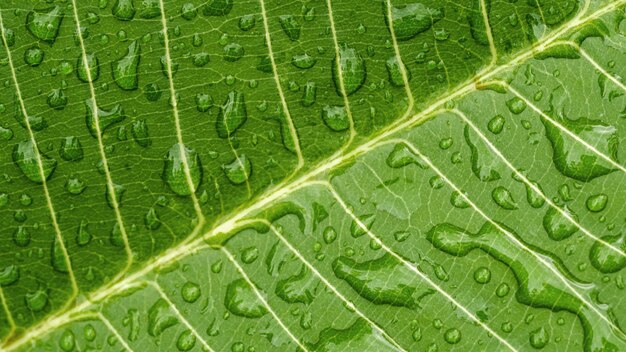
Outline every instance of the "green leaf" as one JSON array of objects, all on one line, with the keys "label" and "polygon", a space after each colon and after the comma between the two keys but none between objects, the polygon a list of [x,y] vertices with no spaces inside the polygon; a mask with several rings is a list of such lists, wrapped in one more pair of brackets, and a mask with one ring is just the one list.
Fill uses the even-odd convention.
[{"label": "green leaf", "polygon": [[0,350],[5,351],[417,351],[626,351],[626,336],[620,324],[626,315],[623,272],[626,262],[623,204],[626,200],[624,154],[626,113],[624,0],[458,1],[396,0],[371,1],[185,0],[60,0],[36,1],[4,0],[0,6],[0,90],[0,222]]}]

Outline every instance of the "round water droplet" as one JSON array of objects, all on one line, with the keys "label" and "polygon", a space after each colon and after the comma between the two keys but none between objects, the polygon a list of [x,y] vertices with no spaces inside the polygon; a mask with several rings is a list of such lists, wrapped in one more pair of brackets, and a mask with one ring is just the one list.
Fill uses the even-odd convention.
[{"label": "round water droplet", "polygon": [[605,194],[596,194],[598,195],[593,195],[587,198],[586,202],[586,206],[589,211],[594,212],[600,212],[605,209],[606,206],[608,201],[608,196]]},{"label": "round water droplet", "polygon": [[337,237],[337,233],[335,229],[333,227],[329,226],[325,228],[323,232],[323,237],[324,241],[326,244],[330,244],[334,242],[335,241]]},{"label": "round water droplet", "polygon": [[[566,206],[562,210],[551,207],[546,211],[543,220],[543,226],[550,238],[554,240],[559,241],[568,238],[576,232],[578,231],[578,227],[574,222],[578,223],[578,216]],[[562,212],[568,215],[567,218]],[[572,219],[574,221],[570,221],[568,217]]]},{"label": "round water droplet", "polygon": [[76,342],[74,333],[70,329],[66,329],[61,335],[60,339],[59,340],[59,346],[62,350],[66,352],[69,352],[73,351],[76,346]]},{"label": "round water droplet", "polygon": [[452,344],[457,344],[461,339],[461,333],[457,328],[452,328],[447,330],[444,334],[444,339],[447,343]]},{"label": "round water droplet", "polygon": [[529,337],[529,341],[531,346],[536,349],[541,349],[545,347],[549,341],[549,335],[547,331],[547,330],[542,327],[540,328],[535,330],[530,333]]},{"label": "round water droplet", "polygon": [[244,56],[245,52],[244,47],[239,44],[235,43],[230,43],[223,47],[224,54],[223,58],[227,61],[232,62],[238,61],[240,59]]},{"label": "round water droplet", "polygon": [[491,281],[491,272],[488,268],[484,267],[479,267],[481,268],[476,269],[473,275],[475,281],[480,284],[485,284]]},{"label": "round water droplet", "polygon": [[503,129],[505,124],[505,120],[503,116],[501,115],[495,115],[488,123],[488,130],[494,134],[498,134],[502,132]]},{"label": "round water droplet", "polygon": [[196,342],[196,336],[189,330],[184,330],[179,336],[177,340],[176,345],[179,351],[183,352],[190,351],[195,346]]},{"label": "round water droplet", "polygon": [[201,294],[201,291],[199,285],[189,281],[184,284],[183,285],[181,289],[181,295],[184,301],[189,303],[193,303],[198,300]]},{"label": "round water droplet", "polygon": [[25,63],[30,66],[33,67],[39,66],[43,61],[45,54],[43,50],[38,47],[31,47],[25,51],[24,58]]}]

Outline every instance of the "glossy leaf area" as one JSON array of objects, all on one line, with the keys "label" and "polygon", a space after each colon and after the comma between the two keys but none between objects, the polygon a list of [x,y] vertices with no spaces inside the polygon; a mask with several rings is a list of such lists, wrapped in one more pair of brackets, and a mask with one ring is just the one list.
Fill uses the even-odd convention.
[{"label": "glossy leaf area", "polygon": [[5,351],[544,351],[626,351],[624,273],[626,261],[624,238],[626,98],[624,1],[524,0],[426,0],[342,1],[224,0],[3,0],[0,5],[0,249],[0,350]]}]

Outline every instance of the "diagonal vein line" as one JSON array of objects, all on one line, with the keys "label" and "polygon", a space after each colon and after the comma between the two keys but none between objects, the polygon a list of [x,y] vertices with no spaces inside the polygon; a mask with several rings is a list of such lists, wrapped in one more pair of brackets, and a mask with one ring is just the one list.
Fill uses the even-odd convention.
[{"label": "diagonal vein line", "polygon": [[493,35],[491,28],[488,11],[487,7],[486,0],[480,0],[481,15],[482,15],[486,33],[488,40],[491,54],[491,58],[490,65],[492,66],[496,64],[498,56]]},{"label": "diagonal vein line", "polygon": [[162,289],[158,283],[151,281],[150,284],[154,289],[158,291],[159,295],[167,302],[170,307],[182,322],[196,337],[200,342],[205,349],[210,352],[215,352],[204,339],[200,333],[192,326],[180,312],[167,295]]},{"label": "diagonal vein line", "polygon": [[599,311],[597,307],[590,302],[577,291],[565,277],[552,266],[540,255],[534,251],[494,220],[490,217],[471,200],[453,182],[410,142],[404,139],[395,139],[387,142],[388,144],[400,142],[406,144],[411,151],[422,158],[423,161],[429,165],[433,170],[438,175],[455,191],[470,205],[470,207],[501,232],[511,241],[522,250],[532,255],[543,265],[547,268],[579,299],[613,329],[617,332],[621,332],[621,329],[614,324],[610,319]]},{"label": "diagonal vein line", "polygon": [[298,158],[297,170],[304,166],[304,160],[300,146],[300,143],[295,125],[291,116],[285,96],[278,75],[278,68],[275,62],[275,56],[273,51],[266,8],[265,7],[265,0],[259,0],[261,8],[261,14],[263,18],[265,41],[268,47],[269,58],[272,66],[274,79],[281,101],[282,106],[293,142],[295,151]]},{"label": "diagonal vein line", "polygon": [[172,109],[176,130],[176,134],[179,147],[179,154],[185,157],[182,158],[183,169],[188,188],[191,192],[191,196],[195,211],[199,219],[198,225],[195,226],[201,227],[204,222],[204,216],[198,200],[195,193],[193,181],[190,170],[187,155],[183,141],[182,131],[180,123],[178,104],[174,82],[172,69],[173,63],[171,57],[169,41],[169,37],[166,17],[164,0],[159,0],[160,12],[166,59],[167,73]]},{"label": "diagonal vein line", "polygon": [[[193,242],[181,244],[173,247],[120,280],[114,280],[110,284],[95,291],[91,298],[97,302],[124,290],[156,267],[169,264],[186,256],[206,240],[218,236],[222,233],[228,233],[236,227],[237,222],[274,202],[287,196],[295,190],[316,183],[312,179],[331,170],[336,167],[385,143],[386,138],[400,131],[425,121],[431,117],[443,107],[446,102],[462,97],[476,90],[477,82],[486,81],[527,60],[537,53],[543,51],[561,36],[574,28],[578,28],[583,24],[611,12],[626,3],[626,0],[615,0],[586,16],[581,14],[571,21],[560,27],[507,62],[490,70],[483,70],[477,73],[474,78],[459,84],[456,89],[440,96],[425,109],[407,118],[396,121],[372,136],[368,141],[345,154],[337,153],[312,167],[310,171],[294,180],[284,181],[265,191],[250,206],[239,209],[234,215],[226,217]],[[87,308],[93,303],[89,301],[84,301],[71,309],[57,314],[31,328],[18,338],[11,340],[0,347],[4,348],[8,351],[15,350],[40,334],[57,327],[71,319],[73,314]]]},{"label": "diagonal vein line", "polygon": [[[316,276],[323,282],[325,286],[331,290],[348,308],[356,313],[361,318],[368,322],[368,324],[382,335],[396,348],[400,351],[407,352],[404,348],[387,333],[382,328],[369,318],[356,307],[354,303],[349,300],[335,287],[307,260],[298,251],[270,222],[264,219],[254,219],[249,222],[260,222],[268,226],[271,230],[288,249]],[[240,225],[244,225],[243,221]]]},{"label": "diagonal vein line", "polygon": [[581,56],[586,60],[597,70],[621,89],[626,93],[626,85],[616,78],[606,70],[586,52],[586,51],[579,47],[577,48]]},{"label": "diagonal vein line", "polygon": [[257,297],[268,311],[273,317],[280,326],[288,335],[303,351],[308,352],[308,350],[292,333],[286,326],[270,306],[266,300],[252,281],[231,253],[225,247],[221,247],[221,251],[226,255],[230,262],[234,265],[236,269],[252,289]]},{"label": "diagonal vein line", "polygon": [[76,36],[80,45],[83,67],[86,73],[90,94],[95,123],[96,132],[100,157],[105,175],[107,189],[110,195],[111,204],[113,208],[118,226],[122,236],[127,257],[127,262],[125,268],[115,278],[122,277],[129,269],[133,261],[133,255],[130,246],[127,233],[120,210],[110,170],[109,168],[101,133],[98,107],[96,97],[95,87],[94,87],[90,68],[88,62],[88,57],[82,34],[80,20],[79,20],[77,0],[72,0],[73,14],[76,32]]},{"label": "diagonal vein line", "polygon": [[597,149],[586,141],[575,134],[540,109],[529,100],[520,93],[514,88],[507,84],[509,90],[515,95],[526,103],[529,107],[548,121],[553,125],[573,139],[607,162],[613,166],[626,174],[626,168],[615,161]]},{"label": "diagonal vein line", "polygon": [[407,110],[405,114],[400,120],[404,120],[413,110],[414,106],[414,98],[413,93],[410,87],[408,77],[407,68],[404,64],[399,46],[397,40],[393,23],[392,8],[391,0],[387,0],[385,1],[387,12],[386,10],[387,23],[389,23],[388,27],[390,32],[393,46],[395,54],[399,62],[399,66],[401,75],[403,80],[408,101],[408,105]]},{"label": "diagonal vein line", "polygon": [[343,73],[341,66],[340,52],[336,29],[334,19],[332,4],[332,0],[327,0],[327,4],[329,21],[334,45],[335,53],[335,60],[336,70],[345,107],[349,122],[350,135],[348,141],[345,145],[344,148],[350,145],[354,139],[356,134],[355,126],[351,108],[350,107],[350,103],[346,91],[344,82]]},{"label": "diagonal vein line", "polygon": [[451,110],[451,112],[459,116],[471,127],[493,153],[497,155],[507,166],[510,169],[529,187],[553,208],[557,211],[571,223],[575,225],[579,229],[587,236],[609,248],[619,255],[625,257],[626,255],[621,249],[609,243],[593,234],[585,228],[570,215],[554,203],[550,198],[545,196],[541,190],[535,185],[514,166],[472,122],[470,120],[461,110]]},{"label": "diagonal vein line", "polygon": [[512,345],[492,329],[484,323],[475,315],[442,288],[435,283],[431,279],[412,264],[385,244],[379,237],[372,233],[354,213],[350,209],[341,196],[330,183],[326,183],[327,188],[343,209],[345,213],[349,215],[366,234],[373,240],[386,252],[391,255],[408,269],[416,274],[454,305],[466,314],[474,322],[490,334],[494,336],[505,346],[512,351],[518,351]]},{"label": "diagonal vein line", "polygon": [[130,347],[128,344],[117,330],[111,323],[102,313],[99,312],[95,314],[102,322],[113,334],[122,345],[126,351],[130,352],[134,352]]},{"label": "diagonal vein line", "polygon": [[8,62],[15,88],[16,93],[30,140],[34,148],[38,171],[52,223],[55,233],[55,237],[63,256],[65,267],[67,268],[70,279],[72,291],[71,295],[66,301],[65,306],[72,304],[74,299],[78,293],[78,288],[68,252],[59,226],[57,217],[49,191],[42,163],[42,159],[35,136],[30,124],[29,117],[22,95],[11,53],[6,37],[6,33],[3,21],[2,11],[0,9],[0,30],[2,42],[6,50]]},{"label": "diagonal vein line", "polygon": [[[11,338],[11,337],[14,333],[16,329],[16,325],[12,314],[8,306],[8,303],[5,296],[3,288],[0,285],[0,303],[2,306],[6,314],[8,323],[10,328],[8,333],[0,340],[0,343],[5,341],[6,340]],[[2,351],[2,349],[0,346],[0,351]]]}]

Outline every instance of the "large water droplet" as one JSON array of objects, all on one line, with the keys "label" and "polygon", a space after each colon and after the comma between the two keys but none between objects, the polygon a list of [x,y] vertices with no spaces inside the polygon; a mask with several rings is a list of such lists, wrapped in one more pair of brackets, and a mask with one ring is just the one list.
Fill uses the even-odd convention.
[{"label": "large water droplet", "polygon": [[228,284],[224,303],[227,309],[232,313],[238,316],[249,318],[259,318],[263,316],[267,313],[267,309],[262,304],[253,290],[247,282],[243,279],[239,279]]},{"label": "large water droplet", "polygon": [[125,56],[116,61],[112,61],[112,75],[117,85],[124,90],[134,90],[138,88],[138,73],[140,58],[140,46],[137,41],[133,41],[128,47]]},{"label": "large water droplet", "polygon": [[[589,258],[592,265],[599,271],[603,273],[615,273],[626,267],[626,258],[624,251],[626,248],[624,234],[614,236],[605,236],[600,239],[607,244],[597,241],[596,241],[591,248],[589,252]],[[617,252],[614,248],[618,248]]]},{"label": "large water droplet", "polygon": [[[199,156],[195,150],[186,147],[179,144],[174,144],[169,150],[165,158],[164,168],[162,178],[175,193],[182,196],[189,195],[196,191],[200,183],[202,176],[201,162]],[[188,184],[183,162],[183,158],[185,158],[189,169],[190,177],[192,182],[191,189]]]},{"label": "large water droplet", "polygon": [[54,43],[54,42],[57,37],[64,15],[61,6],[54,6],[46,9],[30,11],[27,16],[26,21],[26,27],[30,33],[37,38],[50,44]]},{"label": "large water droplet", "polygon": [[175,313],[171,309],[168,303],[163,299],[158,299],[151,307],[148,312],[148,331],[151,336],[157,337],[161,335],[164,330],[173,326],[178,323],[178,318],[177,320]]},{"label": "large water droplet", "polygon": [[119,20],[125,21],[129,21],[133,19],[135,15],[136,11],[132,0],[116,0],[116,1],[112,8],[112,15]]},{"label": "large water droplet", "polygon": [[[56,160],[47,157],[39,152],[32,140],[28,140],[19,143],[14,147],[12,156],[14,162],[27,178],[36,183],[41,183],[45,180],[49,180],[56,168],[57,164]],[[38,154],[41,161],[41,172],[38,162]]]},{"label": "large water droplet", "polygon": [[87,127],[91,135],[96,139],[98,135],[96,124],[98,121],[100,132],[103,135],[105,131],[113,125],[124,120],[126,116],[121,104],[117,104],[109,110],[104,110],[97,106],[97,120],[94,110],[93,112],[94,105],[92,99],[90,98],[85,101],[86,113],[86,121]]},{"label": "large water droplet", "polygon": [[279,21],[282,29],[291,41],[296,41],[300,38],[301,30],[301,24],[297,20],[295,16],[291,15],[284,15],[279,17]]},{"label": "large water droplet", "polygon": [[77,161],[82,160],[83,156],[83,149],[79,139],[73,136],[71,136],[63,139],[61,143],[60,155],[64,160],[71,161]]},{"label": "large water droplet", "polygon": [[232,162],[228,164],[223,165],[222,168],[225,174],[229,180],[234,184],[242,184],[246,182],[251,174],[252,170],[252,165],[249,159],[246,155],[242,154]]},{"label": "large water droplet", "polygon": [[345,94],[342,91],[340,78],[339,74],[340,72],[343,79],[343,83],[346,95],[351,95],[360,89],[366,81],[366,68],[364,59],[360,56],[354,48],[351,48],[346,45],[344,45],[339,48],[339,57],[334,59],[332,66],[332,75],[336,90],[341,97]]},{"label": "large water droplet", "polygon": [[332,130],[337,132],[347,130],[350,126],[349,119],[345,106],[331,106],[327,105],[322,108],[322,119],[325,125]]},{"label": "large water droplet", "polygon": [[[398,41],[403,41],[408,40],[414,37],[418,34],[430,29],[432,25],[440,20],[444,17],[443,9],[436,9],[428,7],[420,3],[412,3],[399,7],[392,7],[391,12],[391,19],[393,26],[393,31]],[[387,14],[387,9],[383,2],[383,7],[384,17],[389,27],[389,20]]]},{"label": "large water droplet", "polygon": [[[543,226],[550,238],[559,241],[568,238],[578,230],[578,226],[563,215],[560,211],[553,207],[549,207],[543,219]],[[577,223],[578,221],[578,217],[570,208],[566,206],[561,210]]]}]

